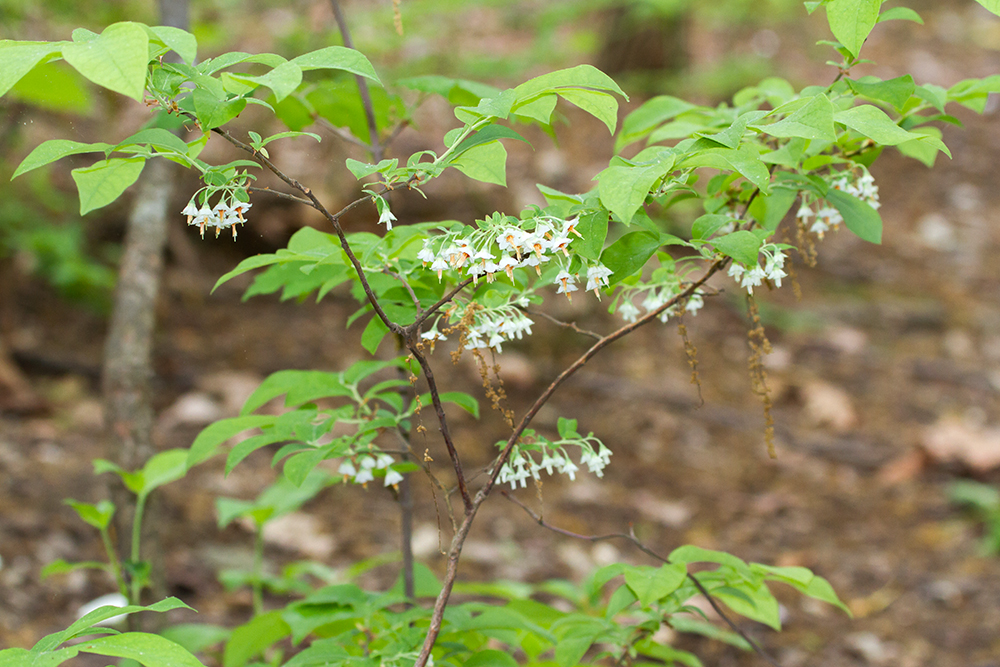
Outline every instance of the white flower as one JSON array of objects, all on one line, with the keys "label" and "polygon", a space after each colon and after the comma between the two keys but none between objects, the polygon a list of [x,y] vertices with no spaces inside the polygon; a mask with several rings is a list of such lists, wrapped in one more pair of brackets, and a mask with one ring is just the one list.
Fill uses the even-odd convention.
[{"label": "white flower", "polygon": [[567,457],[558,465],[560,474],[565,474],[573,481],[575,481],[575,473],[580,469]]},{"label": "white flower", "polygon": [[442,278],[443,271],[448,270],[450,266],[447,260],[440,256],[435,258],[430,268],[431,270],[436,272],[438,276],[440,282]]},{"label": "white flower", "polygon": [[763,280],[766,276],[765,272],[759,265],[755,265],[753,268],[745,272],[742,279],[741,286],[747,289],[749,294],[753,295],[753,287],[761,285]]},{"label": "white flower", "polygon": [[421,338],[425,340],[440,340],[442,341],[447,340],[447,337],[439,332],[436,328],[426,332],[421,333]]},{"label": "white flower", "polygon": [[734,261],[730,266],[728,270],[727,275],[737,281],[741,279],[746,269],[741,265]]},{"label": "white flower", "polygon": [[560,285],[560,286],[556,293],[565,293],[571,302],[570,292],[579,290],[575,284],[575,277],[564,269],[556,276],[555,283]]},{"label": "white flower", "polygon": [[814,213],[809,205],[804,201],[801,205],[796,214],[796,218],[801,219],[804,223],[809,217],[813,217]]},{"label": "white flower", "polygon": [[417,259],[421,260],[422,264],[426,267],[428,263],[435,262],[438,258],[431,248],[432,242],[430,238],[424,241],[422,249],[417,255]]},{"label": "white flower", "polygon": [[559,452],[551,453],[546,450],[539,467],[546,470],[549,475],[553,474],[553,466],[560,466],[563,464],[564,460]]},{"label": "white flower", "polygon": [[387,231],[392,229],[392,222],[396,220],[396,218],[391,211],[387,201],[382,196],[375,196],[375,204],[380,215],[379,220],[379,224],[385,224]]},{"label": "white flower", "polygon": [[598,263],[589,267],[587,271],[587,280],[586,291],[594,291],[599,298],[599,287],[608,285],[608,277],[612,274],[611,270],[602,264]]},{"label": "white flower", "polygon": [[385,476],[384,485],[387,487],[394,486],[403,480],[403,476],[398,472],[392,469],[388,469]]},{"label": "white flower", "polygon": [[521,258],[521,249],[525,240],[528,235],[521,229],[514,227],[509,227],[503,231],[496,241],[501,250],[514,252],[519,261]]},{"label": "white flower", "polygon": [[503,270],[511,281],[513,281],[513,269],[518,266],[518,260],[506,254],[496,265],[498,270]]},{"label": "white flower", "polygon": [[626,298],[622,300],[621,304],[618,306],[617,311],[626,322],[635,322],[640,314],[640,310],[632,303],[632,301]]},{"label": "white flower", "polygon": [[355,477],[353,481],[357,484],[364,484],[374,479],[374,476],[370,467],[363,468]]},{"label": "white flower", "polygon": [[394,459],[391,455],[384,453],[380,453],[376,458],[375,463],[375,468],[382,469],[386,468],[394,463]]},{"label": "white flower", "polygon": [[357,474],[357,470],[353,464],[350,460],[345,460],[338,469],[338,473],[344,476],[354,478]]},{"label": "white flower", "polygon": [[694,315],[703,307],[704,301],[700,291],[695,291],[688,299],[685,305],[685,311]]},{"label": "white flower", "polygon": [[643,301],[641,305],[647,312],[651,312],[659,308],[669,300],[664,291],[659,291],[654,289],[649,291],[646,297]]}]

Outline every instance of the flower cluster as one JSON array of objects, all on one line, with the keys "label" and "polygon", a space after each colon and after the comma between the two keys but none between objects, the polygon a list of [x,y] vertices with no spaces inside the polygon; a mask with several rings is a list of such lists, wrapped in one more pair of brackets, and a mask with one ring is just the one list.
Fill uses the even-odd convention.
[{"label": "flower cluster", "polygon": [[[437,273],[440,280],[445,270],[462,270],[476,282],[485,275],[487,282],[493,282],[498,274],[505,273],[512,282],[514,268],[531,267],[541,276],[541,265],[552,260],[554,255],[562,254],[564,258],[569,259],[568,247],[573,235],[583,238],[576,229],[577,219],[561,220],[547,216],[533,219],[534,228],[529,231],[521,228],[516,219],[506,216],[495,215],[482,222],[481,227],[470,235],[447,234],[427,239],[417,257],[424,265]],[[559,293],[575,291],[575,278],[564,271],[556,281],[561,287]],[[598,273],[588,275],[588,281],[596,280],[598,284],[607,285],[608,270],[601,280]]]},{"label": "flower cluster", "polygon": [[[615,311],[626,321],[631,323],[637,321],[642,312],[634,303],[634,299],[639,295],[645,295],[639,306],[648,313],[653,312],[676,297],[680,292],[680,282],[673,282],[639,286],[628,289],[622,293],[620,300],[615,307]],[[696,289],[683,304],[683,312],[695,315],[704,306],[704,292],[700,289]],[[680,302],[663,310],[657,317],[661,322],[666,323],[670,317],[680,313]]]},{"label": "flower cluster", "polygon": [[[509,483],[513,489],[526,487],[528,478],[540,479],[539,473],[543,470],[551,476],[555,472],[567,475],[571,480],[575,480],[576,473],[580,468],[571,460],[561,442],[544,444],[540,446],[542,457],[540,462],[535,460],[529,453],[516,446],[512,451],[508,460],[501,469],[498,479],[501,483]],[[602,443],[597,443],[597,450],[586,440],[564,444],[578,444],[581,451],[580,464],[599,477],[603,477],[603,470],[609,463],[612,452]]]},{"label": "flower cluster", "polygon": [[222,229],[231,228],[234,242],[237,236],[237,226],[247,222],[243,215],[253,206],[248,202],[240,201],[233,195],[228,198],[224,195],[214,207],[209,207],[207,201],[199,208],[195,202],[196,198],[192,198],[181,213],[187,216],[187,225],[197,225],[200,229],[201,237],[204,238],[206,227],[215,228],[215,236],[218,237]]},{"label": "flower cluster", "polygon": [[761,285],[764,279],[771,281],[777,287],[781,287],[781,280],[788,275],[783,270],[785,259],[782,246],[775,244],[765,244],[759,252],[765,256],[765,263],[762,268],[758,262],[750,269],[734,261],[729,268],[728,275],[734,279],[740,281],[740,286],[747,289],[749,294],[753,295],[753,288]]},{"label": "flower cluster", "polygon": [[359,456],[356,460],[345,460],[338,469],[338,473],[344,476],[344,482],[351,481],[356,484],[366,484],[375,479],[374,470],[385,470],[384,483],[385,487],[394,486],[403,480],[403,476],[398,472],[390,467],[394,462],[393,456],[385,453],[379,453],[374,455],[368,454]]},{"label": "flower cluster", "polygon": [[[827,231],[838,228],[843,221],[843,217],[837,209],[832,206],[827,205],[814,212],[812,208],[809,194],[803,194],[803,202],[796,214],[797,218],[813,233],[822,239]],[[874,179],[866,168],[861,167],[861,174],[856,180],[852,180],[852,174],[846,173],[838,174],[831,182],[831,187],[857,197],[876,210],[880,207],[878,188],[874,183]],[[813,217],[817,218],[811,224],[808,220]]]}]

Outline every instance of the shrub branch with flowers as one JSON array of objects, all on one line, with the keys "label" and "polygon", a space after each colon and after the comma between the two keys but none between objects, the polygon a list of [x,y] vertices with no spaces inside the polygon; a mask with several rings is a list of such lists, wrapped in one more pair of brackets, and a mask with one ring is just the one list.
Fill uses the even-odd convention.
[{"label": "shrub branch with flowers", "polygon": [[[372,355],[391,333],[403,351],[391,360],[363,360],[342,371],[284,370],[269,376],[246,401],[239,416],[209,425],[187,450],[162,451],[136,472],[98,461],[95,472],[119,475],[138,500],[132,554],[120,559],[106,538],[109,565],[53,563],[50,574],[83,566],[108,568],[128,601],[126,608],[102,607],[32,647],[0,650],[0,665],[55,665],[83,652],[134,659],[151,667],[213,663],[242,667],[261,655],[268,665],[455,665],[699,663],[697,657],[658,640],[661,625],[752,646],[733,622],[727,631],[691,616],[691,598],[704,594],[712,605],[780,629],[778,606],[767,585],[777,581],[846,610],[826,580],[803,568],[747,563],[733,555],[686,545],[661,558],[627,534],[658,566],[612,563],[577,585],[479,586],[476,596],[456,602],[460,556],[479,510],[499,482],[516,491],[547,474],[602,476],[613,451],[592,433],[582,436],[576,419],[560,418],[555,435],[531,429],[532,419],[560,386],[606,346],[647,324],[694,316],[717,291],[715,274],[729,274],[750,301],[753,389],[770,405],[760,356],[768,347],[754,304],[754,287],[781,288],[794,256],[813,264],[816,242],[841,226],[872,244],[881,241],[878,192],[868,167],[887,146],[932,166],[938,152],[949,152],[933,122],[951,120],[944,107],[953,102],[981,112],[988,93],[1000,91],[1000,76],[966,80],[947,89],[904,76],[889,80],[851,76],[868,33],[883,19],[920,20],[903,6],[882,10],[879,0],[805,2],[810,13],[824,7],[838,56],[833,83],[797,89],[775,77],[738,92],[731,103],[708,108],[669,96],[654,97],[626,116],[616,136],[616,152],[590,192],[573,194],[538,185],[547,205],[469,222],[399,224],[389,205],[453,168],[474,180],[506,185],[506,141],[526,141],[514,128],[528,123],[549,127],[560,99],[587,112],[616,133],[621,88],[589,64],[549,73],[507,90],[433,75],[396,81],[391,88],[403,95],[441,95],[453,103],[458,126],[444,134],[442,150],[345,165],[361,183],[362,196],[333,213],[309,186],[287,175],[270,160],[266,145],[274,140],[318,136],[301,130],[318,114],[309,94],[312,77],[356,76],[381,85],[371,62],[354,49],[332,46],[289,59],[273,54],[230,53],[199,61],[194,35],[178,29],[117,22],[99,34],[77,29],[69,41],[0,43],[0,95],[35,67],[61,58],[91,82],[151,106],[158,112],[149,127],[116,143],[44,142],[20,164],[15,177],[70,155],[94,153],[99,161],[73,171],[83,214],[114,202],[139,176],[148,159],[166,159],[200,172],[204,185],[180,212],[201,236],[252,223],[250,197],[281,197],[313,208],[327,220],[327,231],[304,227],[277,253],[247,258],[218,281],[259,269],[247,295],[281,292],[284,299],[346,288],[362,305],[348,323],[368,316],[361,343]],[[244,516],[258,531],[254,571],[226,575],[254,590],[255,617],[236,629],[184,625],[154,633],[121,633],[98,624],[120,614],[169,611],[186,605],[172,598],[143,607],[140,594],[150,578],[139,545],[143,503],[152,491],[221,453],[225,442],[249,432],[226,453],[226,473],[259,448],[272,447],[283,477],[253,501],[219,500],[220,525]],[[396,487],[413,474],[427,481],[446,504],[453,529],[442,580],[418,564],[404,583],[386,591],[367,591],[316,564],[266,576],[259,561],[263,526],[337,483]],[[576,331],[593,339],[590,348],[552,380],[522,416],[511,411],[489,355],[503,355],[503,345],[530,335],[547,300],[592,298],[624,321],[605,332]],[[486,396],[510,431],[485,471],[467,471],[451,436],[446,403],[479,416],[479,402],[467,393],[442,391],[434,374],[437,346],[448,346],[452,360],[471,353],[479,365]],[[267,138],[226,128],[250,103],[274,112],[290,129]],[[697,200],[702,211],[681,236],[665,232],[662,222],[685,200]],[[427,431],[419,415],[431,405],[440,435],[439,451],[415,452],[411,436]],[[370,206],[381,228],[347,234],[339,222],[347,210]],[[73,502],[73,509],[106,537],[114,506]],[[213,135],[243,153],[227,164],[210,165],[198,157]],[[394,128],[369,124],[372,154],[379,156]],[[189,131],[186,139],[164,129],[164,118],[180,119]],[[265,404],[284,395],[286,410],[277,416],[260,410]],[[293,599],[265,611],[264,590]],[[252,185],[269,173],[273,188]],[[315,589],[307,574],[328,584]],[[333,458],[336,473],[320,465]],[[172,50],[181,62],[163,61]]]}]

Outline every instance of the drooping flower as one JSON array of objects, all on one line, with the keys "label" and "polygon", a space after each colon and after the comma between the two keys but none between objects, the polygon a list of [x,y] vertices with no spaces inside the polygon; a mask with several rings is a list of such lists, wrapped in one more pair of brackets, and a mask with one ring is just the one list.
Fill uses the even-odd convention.
[{"label": "drooping flower", "polygon": [[588,267],[587,273],[587,280],[586,291],[593,290],[596,296],[600,297],[599,291],[601,286],[607,286],[609,283],[608,278],[613,272],[603,264],[599,263]]},{"label": "drooping flower", "polygon": [[571,302],[571,297],[570,292],[579,290],[575,284],[575,276],[564,269],[556,276],[555,283],[561,286],[557,289],[557,293],[565,293]]}]

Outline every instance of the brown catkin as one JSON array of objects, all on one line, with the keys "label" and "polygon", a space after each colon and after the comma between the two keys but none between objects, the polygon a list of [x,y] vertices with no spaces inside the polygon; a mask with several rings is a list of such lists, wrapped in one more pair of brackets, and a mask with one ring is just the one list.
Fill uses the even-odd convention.
[{"label": "brown catkin", "polygon": [[763,363],[763,357],[771,352],[771,346],[761,321],[758,308],[755,300],[751,294],[747,298],[749,316],[752,324],[748,330],[748,342],[751,352],[748,362],[748,367],[752,391],[760,397],[762,401],[765,421],[765,438],[768,454],[771,458],[777,458],[774,440],[774,422],[771,410],[772,402],[768,385],[766,369]]}]

